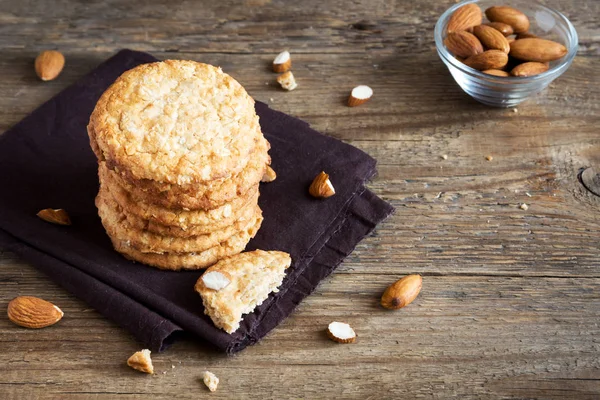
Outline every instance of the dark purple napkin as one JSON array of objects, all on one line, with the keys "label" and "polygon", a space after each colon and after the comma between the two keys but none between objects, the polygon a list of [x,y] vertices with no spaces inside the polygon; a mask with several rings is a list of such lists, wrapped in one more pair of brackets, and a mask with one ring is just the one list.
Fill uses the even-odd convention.
[{"label": "dark purple napkin", "polygon": [[[375,173],[375,160],[356,148],[312,130],[307,123],[271,109],[261,102],[256,105],[262,128],[272,147],[270,153],[278,176],[275,182],[261,185],[260,203],[265,219],[257,237],[250,242],[248,249],[281,250],[291,253],[293,261],[279,293],[274,294],[252,313],[245,317],[238,331],[230,335],[216,328],[204,313],[201,298],[192,288],[202,271],[177,272],[163,271],[128,261],[114,251],[97,215],[93,200],[98,190],[97,163],[89,145],[86,124],[97,100],[105,89],[123,72],[140,64],[155,61],[154,57],[145,53],[123,50],[102,64],[88,75],[53,98],[0,137],[0,245],[22,257],[59,284],[126,329],[153,350],[162,351],[182,330],[197,336],[231,354],[259,340],[291,313],[303,298],[312,292],[321,280],[332,272],[364,236],[393,211],[392,207],[364,187],[364,182]],[[322,170],[327,170],[337,191],[336,195],[326,200],[312,199],[307,192],[310,181]],[[74,225],[66,227],[49,224],[35,216],[43,208],[65,208],[69,213]]]}]

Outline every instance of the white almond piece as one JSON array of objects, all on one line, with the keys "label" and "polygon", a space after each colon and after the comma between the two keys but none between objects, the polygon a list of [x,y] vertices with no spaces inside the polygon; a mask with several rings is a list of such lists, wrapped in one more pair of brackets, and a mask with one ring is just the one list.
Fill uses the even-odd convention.
[{"label": "white almond piece", "polygon": [[289,91],[294,90],[297,86],[294,76],[291,71],[288,71],[277,77],[277,81],[281,86],[284,89]]},{"label": "white almond piece", "polygon": [[353,343],[356,339],[356,335],[355,331],[351,328],[349,324],[335,321],[329,324],[327,333],[330,339],[337,342],[342,343]]},{"label": "white almond piece", "polygon": [[212,289],[217,291],[223,289],[228,286],[231,282],[229,278],[222,273],[218,271],[211,271],[202,275],[202,280],[204,284],[207,288]]},{"label": "white almond piece", "polygon": [[369,86],[363,85],[359,85],[353,89],[350,96],[348,100],[348,106],[353,107],[363,104],[371,98],[373,94],[373,90]]},{"label": "white almond piece", "polygon": [[203,381],[205,385],[206,385],[211,392],[215,392],[217,389],[219,383],[219,379],[216,375],[209,371],[204,371],[203,377]]},{"label": "white almond piece", "polygon": [[273,71],[279,73],[287,72],[291,67],[291,56],[289,52],[288,51],[284,51],[279,54],[276,57],[273,62]]}]

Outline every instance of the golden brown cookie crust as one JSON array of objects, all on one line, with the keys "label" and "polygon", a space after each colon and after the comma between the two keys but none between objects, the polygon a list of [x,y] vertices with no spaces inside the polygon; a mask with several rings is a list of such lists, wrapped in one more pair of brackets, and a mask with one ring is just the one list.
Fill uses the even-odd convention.
[{"label": "golden brown cookie crust", "polygon": [[255,138],[262,136],[253,100],[239,83],[220,69],[213,66],[192,61],[175,60],[139,65],[124,73],[104,92],[91,115],[89,131],[91,139],[95,139],[95,151],[101,155],[100,160],[110,160],[124,169],[135,179],[145,179],[178,185],[187,185],[214,180],[235,174],[242,170],[254,145]]},{"label": "golden brown cookie crust", "polygon": [[[122,209],[129,222],[137,228],[144,226],[151,232],[166,235],[170,234],[170,227],[175,228],[175,232],[182,231],[179,237],[183,237],[203,234],[226,227],[239,219],[245,209],[257,203],[259,193],[257,184],[241,196],[215,209],[190,211],[170,209],[147,203],[134,200],[128,192],[116,182],[105,167],[99,167],[99,174],[102,190],[107,190]],[[173,232],[172,236],[179,236]]]},{"label": "golden brown cookie crust", "polygon": [[248,229],[238,233],[219,245],[202,252],[191,253],[157,254],[140,252],[130,246],[125,242],[115,238],[111,237],[114,248],[128,259],[161,269],[170,270],[194,270],[206,268],[223,258],[239,253],[244,250],[247,244],[256,234],[260,228],[263,219],[261,214],[256,218],[253,225]]},{"label": "golden brown cookie crust", "polygon": [[252,223],[256,214],[261,214],[260,208],[256,205],[237,221],[223,229],[214,231],[204,235],[200,235],[187,238],[181,238],[158,235],[147,231],[136,229],[129,224],[121,209],[108,192],[101,189],[96,199],[96,204],[102,223],[109,235],[126,242],[132,247],[143,253],[178,253],[201,252],[222,243],[238,232],[247,229]]},{"label": "golden brown cookie crust", "polygon": [[148,181],[139,181],[134,184],[123,178],[121,174],[113,170],[104,162],[99,163],[99,169],[107,169],[112,180],[116,182],[128,192],[133,200],[137,202],[142,202],[176,210],[212,210],[232,201],[237,197],[242,196],[250,190],[253,186],[257,185],[264,174],[266,167],[270,162],[270,158],[267,152],[269,145],[267,140],[263,138],[259,141],[260,145],[252,155],[246,167],[239,173],[229,178],[203,184],[196,185],[194,191],[174,185],[157,189],[153,183]]},{"label": "golden brown cookie crust", "polygon": [[201,295],[205,309],[205,314],[209,315],[217,327],[222,329],[229,333],[235,332],[238,328],[243,315],[251,312],[258,306],[274,291],[280,286],[285,275],[285,269],[291,265],[291,258],[289,254],[281,251],[271,251],[255,250],[255,251],[238,254],[222,259],[207,270],[205,274],[212,272],[219,272],[231,282],[220,290],[211,289],[205,285],[202,277],[199,278],[194,289]]}]

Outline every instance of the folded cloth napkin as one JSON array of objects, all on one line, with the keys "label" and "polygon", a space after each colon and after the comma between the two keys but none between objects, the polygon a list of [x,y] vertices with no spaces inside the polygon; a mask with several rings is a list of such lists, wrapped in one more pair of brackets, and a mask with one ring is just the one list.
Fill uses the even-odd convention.
[{"label": "folded cloth napkin", "polygon": [[[267,105],[257,102],[256,108],[263,131],[271,145],[272,164],[278,180],[261,186],[260,206],[264,214],[264,222],[257,236],[248,244],[248,249],[279,250],[289,252],[293,261],[279,292],[272,295],[251,314],[246,315],[239,330],[230,335],[216,328],[204,313],[201,297],[192,289],[202,271],[173,272],[160,270],[129,261],[113,250],[100,222],[93,202],[98,189],[97,162],[90,148],[86,128],[89,116],[102,92],[123,72],[140,64],[157,60],[147,53],[123,50],[102,64],[89,74],[44,104],[0,137],[0,246],[15,253],[49,276],[53,280],[132,333],[152,350],[161,351],[183,330],[203,339],[227,353],[234,353],[259,340],[291,313],[301,300],[313,291],[320,281],[334,270],[364,236],[393,211],[392,207],[364,187],[364,182],[375,173],[375,160],[356,148],[312,130],[307,123],[271,109]],[[325,200],[314,199],[308,195],[308,185],[321,170],[328,172],[337,194]],[[44,208],[65,208],[71,216],[72,226],[53,225],[38,218],[35,213]]]}]

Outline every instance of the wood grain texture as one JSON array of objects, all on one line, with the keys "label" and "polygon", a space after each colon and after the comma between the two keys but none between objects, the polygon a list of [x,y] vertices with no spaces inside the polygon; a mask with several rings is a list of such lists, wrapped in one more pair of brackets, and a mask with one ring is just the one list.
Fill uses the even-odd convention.
[{"label": "wood grain texture", "polygon": [[[158,373],[149,377],[128,369],[124,360],[141,346],[132,337],[8,252],[0,254],[0,309],[17,295],[36,295],[58,304],[66,315],[56,326],[37,331],[22,329],[0,316],[0,399],[79,399],[200,398],[210,395],[200,380],[205,368],[221,377],[220,388],[211,398],[341,398],[374,399],[412,398],[597,399],[600,395],[600,198],[587,191],[576,178],[581,169],[600,165],[599,15],[600,1],[545,1],[564,12],[576,25],[582,48],[572,67],[547,90],[513,110],[491,109],[474,102],[458,88],[433,49],[433,24],[452,1],[268,1],[55,1],[51,6],[30,0],[0,1],[0,128],[2,132],[122,47],[149,51],[160,58],[188,58],[219,65],[239,80],[256,99],[305,120],[316,129],[361,148],[378,159],[379,173],[369,187],[396,206],[397,212],[377,229],[286,321],[259,344],[229,358],[187,337],[153,359]],[[379,297],[388,284],[409,273],[423,274],[423,293],[409,307],[392,313],[378,306]],[[35,77],[32,60],[39,51],[51,48],[65,52],[66,68],[56,81],[41,83]],[[281,49],[291,49],[299,88],[290,93],[280,90],[268,66]],[[331,320],[349,321],[359,335],[356,345],[339,345],[327,340],[324,329]],[[350,89],[359,84],[369,84],[376,93],[369,103],[357,108],[344,107]]]}]

